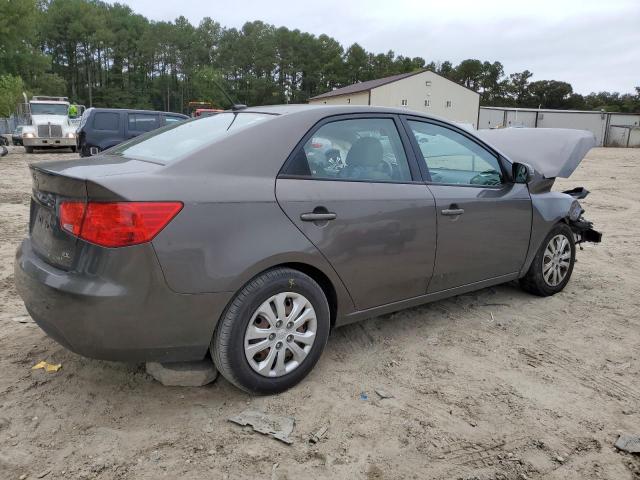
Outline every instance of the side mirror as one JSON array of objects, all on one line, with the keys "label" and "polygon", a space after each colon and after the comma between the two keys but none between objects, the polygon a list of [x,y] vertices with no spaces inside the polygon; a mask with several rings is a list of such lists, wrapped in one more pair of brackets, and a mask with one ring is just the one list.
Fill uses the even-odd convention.
[{"label": "side mirror", "polygon": [[528,184],[532,180],[535,173],[534,169],[529,164],[523,163],[514,163],[512,166],[512,176],[515,183]]}]

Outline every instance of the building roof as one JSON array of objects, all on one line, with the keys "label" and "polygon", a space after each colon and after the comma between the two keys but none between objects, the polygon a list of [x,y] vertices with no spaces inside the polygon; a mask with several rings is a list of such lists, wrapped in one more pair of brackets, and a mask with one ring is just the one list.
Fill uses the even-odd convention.
[{"label": "building roof", "polygon": [[355,93],[367,91],[411,76],[422,73],[429,70],[423,69],[417,71],[399,74],[378,79],[357,83],[312,97],[311,99],[318,99]]}]

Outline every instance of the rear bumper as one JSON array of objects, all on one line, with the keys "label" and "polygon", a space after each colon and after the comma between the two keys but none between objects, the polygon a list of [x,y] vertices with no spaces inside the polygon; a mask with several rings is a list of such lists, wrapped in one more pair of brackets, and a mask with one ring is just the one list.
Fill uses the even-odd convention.
[{"label": "rear bumper", "polygon": [[[217,321],[233,293],[218,293],[191,295],[177,294],[168,288],[152,248],[149,244],[121,249],[102,249],[88,253],[86,265],[72,272],[63,271],[46,263],[33,251],[28,238],[18,248],[14,266],[16,287],[34,321],[52,338],[70,350],[87,357],[119,361],[153,361],[166,362],[200,360],[205,356]],[[99,247],[87,245],[86,249],[90,251]]]},{"label": "rear bumper", "polygon": [[76,147],[76,138],[23,138],[23,145],[26,147]]}]

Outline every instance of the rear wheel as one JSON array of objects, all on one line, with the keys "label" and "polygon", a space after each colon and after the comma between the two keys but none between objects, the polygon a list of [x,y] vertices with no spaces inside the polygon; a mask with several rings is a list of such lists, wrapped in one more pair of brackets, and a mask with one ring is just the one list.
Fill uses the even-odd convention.
[{"label": "rear wheel", "polygon": [[562,223],[555,226],[549,233],[543,242],[532,263],[526,275],[520,281],[522,288],[531,293],[541,296],[549,296],[557,293],[564,289],[571,276],[575,261],[575,244],[572,229],[567,225]]},{"label": "rear wheel", "polygon": [[278,268],[258,275],[238,293],[219,322],[211,343],[211,355],[220,373],[230,382],[249,393],[262,394],[278,393],[293,387],[309,373],[319,359],[327,340],[330,327],[330,313],[327,300],[322,290],[314,280],[299,271],[286,268]]}]

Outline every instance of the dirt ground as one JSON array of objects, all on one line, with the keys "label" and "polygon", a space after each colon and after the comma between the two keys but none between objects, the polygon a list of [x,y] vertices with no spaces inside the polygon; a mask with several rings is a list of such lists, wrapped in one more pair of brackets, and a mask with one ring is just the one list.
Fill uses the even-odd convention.
[{"label": "dirt ground", "polygon": [[[221,379],[204,388],[164,388],[145,373],[143,366],[96,361],[76,356],[52,341],[29,319],[13,286],[13,256],[27,230],[30,190],[29,161],[76,157],[70,153],[24,154],[22,148],[13,148],[0,162],[0,478],[191,479],[284,478],[381,479],[640,479],[640,457],[617,452],[613,445],[620,433],[640,433],[640,194],[640,149],[594,149],[571,179],[558,181],[555,190],[583,185],[593,193],[582,202],[588,216],[604,234],[603,244],[584,247],[566,290],[552,298],[537,298],[523,292],[513,283],[344,327],[333,332],[325,352],[312,374],[296,388],[278,396],[251,398]],[[295,417],[294,444],[289,446],[226,421],[246,408]],[[40,360],[63,363],[57,374],[30,370]],[[310,434],[327,425],[327,436],[314,446],[307,441]],[[376,387],[394,394],[394,399],[379,399]]]}]

